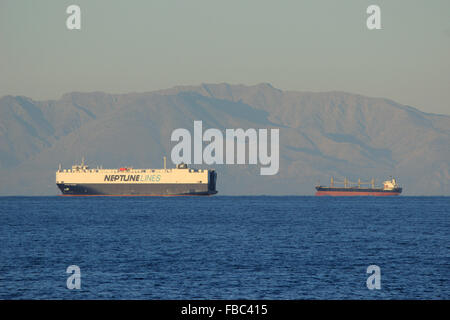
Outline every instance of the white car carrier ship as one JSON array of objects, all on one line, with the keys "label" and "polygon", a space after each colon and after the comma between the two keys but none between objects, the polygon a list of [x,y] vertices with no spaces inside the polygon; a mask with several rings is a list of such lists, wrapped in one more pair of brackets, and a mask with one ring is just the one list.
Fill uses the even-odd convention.
[{"label": "white car carrier ship", "polygon": [[115,169],[91,168],[85,165],[83,158],[81,165],[75,165],[70,169],[62,169],[61,164],[56,174],[56,183],[63,195],[83,196],[86,195],[97,196],[101,195],[122,196],[170,196],[193,195],[212,195],[217,193],[216,188],[217,173],[213,170],[202,170],[190,168],[185,164],[179,164],[174,168],[166,169],[166,160],[164,157],[164,169],[135,169],[127,167]]}]

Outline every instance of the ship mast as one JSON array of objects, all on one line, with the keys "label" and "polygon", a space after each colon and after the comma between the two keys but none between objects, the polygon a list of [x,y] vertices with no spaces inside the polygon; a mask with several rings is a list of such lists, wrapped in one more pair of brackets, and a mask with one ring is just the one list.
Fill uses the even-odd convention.
[{"label": "ship mast", "polygon": [[336,184],[343,184],[344,186],[344,188],[352,188],[352,184],[353,185],[356,187],[360,188],[365,185],[372,186],[373,190],[375,187],[375,180],[373,177],[369,182],[361,181],[361,177],[360,179],[359,177],[357,181],[352,181],[345,177],[342,181],[335,180],[334,177],[331,177],[330,180],[330,187],[335,187]]}]

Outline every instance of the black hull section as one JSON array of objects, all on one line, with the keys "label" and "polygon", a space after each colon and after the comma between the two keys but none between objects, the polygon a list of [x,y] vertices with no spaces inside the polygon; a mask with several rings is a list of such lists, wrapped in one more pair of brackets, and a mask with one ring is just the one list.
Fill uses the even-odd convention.
[{"label": "black hull section", "polygon": [[213,186],[209,187],[208,184],[155,184],[110,184],[104,183],[106,184],[57,184],[63,195],[84,196],[95,195],[99,196],[103,195],[120,196],[172,196],[193,195],[197,196],[202,195],[212,195],[218,193]]},{"label": "black hull section", "polygon": [[317,191],[326,192],[349,192],[372,193],[384,193],[389,194],[387,193],[399,194],[402,192],[402,188],[395,188],[391,190],[386,190],[379,188],[357,188],[351,187],[347,188],[341,187],[343,188],[337,187],[327,187],[317,186],[316,189]]}]

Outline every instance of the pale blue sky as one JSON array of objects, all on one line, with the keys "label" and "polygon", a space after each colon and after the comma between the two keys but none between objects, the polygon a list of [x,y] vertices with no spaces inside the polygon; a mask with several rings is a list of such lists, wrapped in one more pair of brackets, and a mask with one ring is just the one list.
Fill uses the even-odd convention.
[{"label": "pale blue sky", "polygon": [[[149,91],[180,85],[223,82],[251,85],[266,81],[283,90],[314,91],[340,90],[372,96],[383,96],[416,107],[424,111],[450,114],[450,0],[398,0],[392,1],[368,0],[271,0],[166,0],[126,1],[96,0],[48,1],[0,0],[0,97],[7,94],[28,96],[37,99],[54,99],[69,91],[103,91],[114,93]],[[78,4],[81,8],[82,28],[79,32],[66,30],[66,7],[71,4]],[[366,9],[371,3],[381,6],[382,30],[369,31],[366,27]]]}]

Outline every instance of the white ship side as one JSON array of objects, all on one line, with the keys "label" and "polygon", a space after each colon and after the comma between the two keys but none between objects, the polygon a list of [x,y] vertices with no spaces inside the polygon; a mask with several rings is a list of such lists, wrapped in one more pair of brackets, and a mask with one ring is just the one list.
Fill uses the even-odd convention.
[{"label": "white ship side", "polygon": [[56,183],[63,195],[137,195],[159,196],[176,195],[211,195],[217,193],[216,188],[217,173],[213,170],[207,170],[188,168],[187,164],[179,164],[176,168],[152,169],[136,169],[127,167],[115,169],[91,168],[85,165],[83,160],[81,165],[75,165],[70,169],[63,169],[60,167],[56,173]]}]

